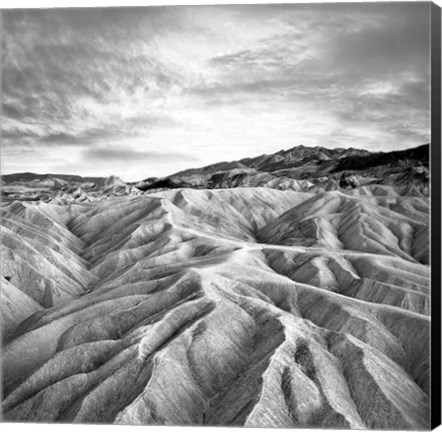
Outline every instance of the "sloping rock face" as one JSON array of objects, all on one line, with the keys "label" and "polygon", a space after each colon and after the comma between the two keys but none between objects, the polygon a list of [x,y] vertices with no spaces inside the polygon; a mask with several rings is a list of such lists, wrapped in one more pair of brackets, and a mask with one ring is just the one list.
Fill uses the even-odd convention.
[{"label": "sloping rock face", "polygon": [[379,186],[390,186],[398,195],[429,196],[429,143],[412,149],[383,153],[372,153],[364,150],[349,148],[328,149],[323,147],[307,147],[300,145],[288,150],[282,150],[273,154],[244,159],[234,162],[221,162],[201,168],[187,170],[162,178],[149,178],[135,184],[141,191],[164,188],[181,188],[185,187],[213,189],[239,187],[266,187],[282,190],[291,190],[317,193],[337,189],[352,189],[362,186],[375,193]]},{"label": "sloping rock face", "polygon": [[388,185],[373,191],[363,186],[353,190],[310,193],[259,188],[207,190],[176,189],[135,197],[115,197],[95,203],[60,205],[41,203],[13,203],[3,207],[2,275],[4,279],[2,301],[4,340],[2,358],[4,419],[9,421],[68,422],[173,425],[241,425],[251,427],[422,429],[429,427],[429,314],[428,198],[399,195]]},{"label": "sloping rock face", "polygon": [[112,196],[136,196],[142,193],[138,188],[131,184],[126,183],[118,177],[112,176],[107,178],[93,177],[84,177],[72,175],[18,173],[2,176],[1,188],[2,201],[7,203],[17,201],[44,202],[55,204],[88,203],[102,200]]}]

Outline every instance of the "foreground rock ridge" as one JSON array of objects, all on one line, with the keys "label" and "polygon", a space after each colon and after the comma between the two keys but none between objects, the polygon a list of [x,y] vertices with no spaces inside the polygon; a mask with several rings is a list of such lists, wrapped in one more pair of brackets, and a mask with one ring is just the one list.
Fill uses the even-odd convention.
[{"label": "foreground rock ridge", "polygon": [[[158,188],[142,192],[114,177],[96,180],[85,200],[76,188],[60,186],[54,178],[39,178],[57,191],[46,200],[6,200],[2,207],[2,413],[4,421],[104,423],[158,425],[220,425],[258,427],[370,429],[429,429],[429,328],[430,324],[429,233],[429,200],[422,185],[413,176],[404,187],[398,171],[385,184],[329,180],[329,188],[310,182],[262,187],[237,187],[224,189]],[[370,154],[377,173],[386,172]],[[29,180],[20,176],[13,179],[23,185]],[[68,182],[79,182],[78,178],[64,178]],[[248,165],[263,163],[255,158]]]}]

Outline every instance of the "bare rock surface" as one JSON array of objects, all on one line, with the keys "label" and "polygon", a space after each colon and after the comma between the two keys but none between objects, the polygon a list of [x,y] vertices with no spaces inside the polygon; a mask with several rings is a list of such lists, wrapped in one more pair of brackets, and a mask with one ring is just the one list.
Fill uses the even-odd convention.
[{"label": "bare rock surface", "polygon": [[148,178],[135,184],[138,188],[144,190],[191,187],[216,189],[238,187],[267,187],[275,189],[315,192],[321,192],[342,189],[361,189],[359,193],[379,195],[395,193],[399,195],[429,196],[429,145],[427,144],[415,148],[385,153],[381,152],[373,153],[365,150],[350,148],[345,149],[341,148],[330,149],[322,147],[308,147],[301,145],[269,155],[267,154],[238,161],[218,163],[204,167],[182,171],[163,178]]},{"label": "bare rock surface", "polygon": [[[3,408],[4,420],[173,425],[242,425],[252,427],[422,429],[429,428],[429,201],[422,193],[400,190],[390,185],[327,188],[295,187],[241,187],[225,189],[172,189],[133,194],[119,178],[109,178],[100,185],[102,197],[94,201],[11,202],[2,207],[2,247]],[[231,170],[231,177],[268,164],[280,169],[282,159],[276,156],[270,160],[246,160],[231,166],[219,166],[207,171]],[[329,163],[333,155],[320,151],[321,163]],[[342,151],[342,159],[368,156]]]},{"label": "bare rock surface", "polygon": [[296,146],[290,149],[237,161],[221,162],[199,168],[188,169],[162,178],[152,177],[136,182],[129,183],[113,175],[107,178],[93,177],[83,177],[72,175],[22,173],[3,175],[0,184],[3,202],[8,203],[16,200],[60,204],[85,204],[119,196],[140,196],[144,191],[155,192],[164,190],[189,188],[198,189],[214,189],[264,187],[279,190],[306,192],[317,194],[328,191],[343,190],[349,193],[368,196],[372,195],[429,197],[429,143],[418,147],[399,151],[375,153],[355,148],[335,148]]}]

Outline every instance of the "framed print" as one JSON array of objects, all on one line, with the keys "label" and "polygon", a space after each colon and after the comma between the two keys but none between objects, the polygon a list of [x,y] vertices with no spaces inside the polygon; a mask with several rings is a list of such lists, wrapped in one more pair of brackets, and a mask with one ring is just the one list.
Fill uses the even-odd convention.
[{"label": "framed print", "polygon": [[170,426],[232,426],[250,428],[424,430],[440,425],[440,20],[440,7],[430,2],[362,2],[358,3],[274,3],[20,9],[2,9],[1,220],[1,321],[2,421],[6,423],[65,423]]}]

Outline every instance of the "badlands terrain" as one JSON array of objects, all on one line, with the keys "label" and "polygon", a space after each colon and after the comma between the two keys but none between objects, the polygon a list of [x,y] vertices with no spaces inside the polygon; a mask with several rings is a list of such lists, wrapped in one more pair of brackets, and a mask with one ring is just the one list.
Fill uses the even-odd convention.
[{"label": "badlands terrain", "polygon": [[374,429],[429,429],[429,206],[428,145],[400,152],[379,154],[358,150],[297,147],[273,154],[181,172],[165,178],[149,178],[131,185],[113,176],[108,179],[22,173],[2,177],[2,348],[3,419],[7,421],[68,422],[173,425],[225,425],[255,427]]}]

